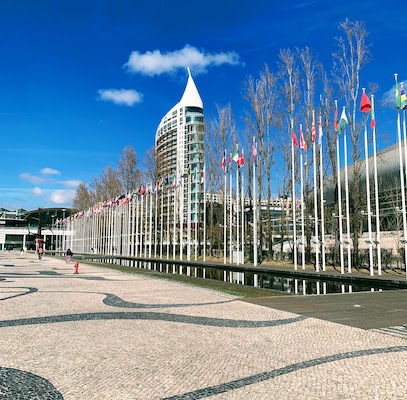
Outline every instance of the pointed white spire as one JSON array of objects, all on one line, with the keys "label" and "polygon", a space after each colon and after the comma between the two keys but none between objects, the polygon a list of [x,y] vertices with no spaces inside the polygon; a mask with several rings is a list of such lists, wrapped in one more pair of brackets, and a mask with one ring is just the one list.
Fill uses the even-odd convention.
[{"label": "pointed white spire", "polygon": [[187,68],[188,74],[188,79],[186,87],[183,95],[179,103],[178,102],[178,107],[181,106],[189,106],[203,108],[203,103],[191,74],[189,67]]}]

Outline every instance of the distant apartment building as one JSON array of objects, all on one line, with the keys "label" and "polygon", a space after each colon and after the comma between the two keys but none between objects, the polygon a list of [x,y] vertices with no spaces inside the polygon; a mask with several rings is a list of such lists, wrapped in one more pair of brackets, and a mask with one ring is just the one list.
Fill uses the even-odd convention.
[{"label": "distant apartment building", "polygon": [[164,215],[174,212],[173,200],[176,195],[176,213],[181,223],[185,224],[189,215],[193,224],[202,222],[203,210],[203,185],[201,181],[204,167],[204,118],[203,103],[190,72],[188,68],[188,81],[181,100],[167,112],[161,121],[156,131],[155,144],[155,157],[157,176],[158,180],[168,178],[168,184],[178,187],[171,194],[170,206],[168,210],[166,204],[163,211]]}]

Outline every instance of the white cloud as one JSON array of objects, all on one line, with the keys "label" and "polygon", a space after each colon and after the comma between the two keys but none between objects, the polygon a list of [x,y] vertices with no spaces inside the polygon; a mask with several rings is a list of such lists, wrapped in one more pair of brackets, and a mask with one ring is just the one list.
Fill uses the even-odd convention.
[{"label": "white cloud", "polygon": [[143,94],[140,93],[134,90],[120,89],[101,89],[97,91],[99,95],[98,99],[102,101],[110,101],[116,104],[121,105],[132,106],[137,103],[141,103],[143,100]]},{"label": "white cloud", "polygon": [[44,168],[40,170],[41,174],[46,175],[59,175],[60,173],[60,171],[50,168]]},{"label": "white cloud", "polygon": [[61,181],[57,182],[60,183],[64,185],[65,187],[70,188],[76,188],[83,182],[79,180],[67,180],[65,181]]},{"label": "white cloud", "polygon": [[44,183],[46,181],[45,178],[33,175],[29,173],[21,173],[20,176],[20,178],[31,183],[36,185]]},{"label": "white cloud", "polygon": [[43,192],[42,192],[41,188],[37,187],[36,187],[31,191],[37,196],[41,196]]},{"label": "white cloud", "polygon": [[73,190],[57,190],[53,192],[52,192],[49,199],[52,203],[57,204],[68,204],[72,203],[73,200],[75,195],[75,191]]},{"label": "white cloud", "polygon": [[200,51],[196,48],[187,44],[183,49],[170,52],[163,53],[159,50],[149,51],[143,54],[137,51],[133,51],[130,55],[128,62],[123,66],[130,72],[135,73],[139,73],[150,76],[159,75],[163,73],[172,73],[181,68],[183,69],[190,67],[194,74],[205,73],[208,67],[217,66],[224,64],[235,65],[241,65],[245,64],[240,59],[239,55],[235,52],[221,53],[211,53]]}]

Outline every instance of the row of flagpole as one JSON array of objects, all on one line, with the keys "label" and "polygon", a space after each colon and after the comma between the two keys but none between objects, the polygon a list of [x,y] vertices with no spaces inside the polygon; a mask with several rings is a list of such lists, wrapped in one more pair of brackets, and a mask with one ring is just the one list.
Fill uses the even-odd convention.
[{"label": "row of flagpole", "polygon": [[[67,220],[72,226],[66,228],[67,232],[75,232],[75,238],[67,234],[64,248],[78,246],[78,251],[90,250],[112,255],[120,248],[123,255],[164,258],[166,244],[166,255],[168,260],[172,245],[174,260],[176,256],[176,247],[179,246],[179,258],[182,259],[184,254],[184,233],[186,229],[186,259],[191,260],[191,247],[194,243],[195,260],[197,258],[199,214],[195,207],[194,232],[192,228],[191,189],[197,181],[192,182],[192,177],[190,172],[180,180],[175,178],[172,189],[168,188],[166,197],[162,186],[127,195],[115,200],[110,207],[96,207],[87,212],[92,219],[90,225],[79,219]],[[244,178],[241,169],[244,165],[243,149],[239,156],[237,146],[227,161],[227,151],[225,150],[221,166],[224,172],[224,186],[223,257],[226,265],[229,242],[229,262],[239,264],[244,262],[245,241],[245,215]],[[381,252],[380,213],[378,179],[376,137],[376,125],[374,113],[374,96],[368,97],[363,88],[360,106],[360,111],[364,113],[364,143],[367,217],[369,266],[370,275],[374,274],[373,244],[376,244],[377,274],[382,275]],[[338,120],[338,104],[335,100],[334,115],[334,131],[336,135],[337,189],[338,197],[338,247],[341,273],[345,273],[345,244],[347,259],[347,272],[352,272],[349,187],[348,174],[347,133],[345,127],[349,124],[344,106]],[[311,132],[313,159],[314,218],[313,240],[315,251],[315,270],[326,270],[325,226],[322,130],[322,117],[318,117],[318,148],[316,140],[317,135],[315,111],[312,111]],[[294,269],[298,269],[298,250],[301,246],[301,265],[305,269],[305,248],[304,215],[305,211],[304,190],[303,152],[307,150],[300,124],[300,145],[298,144],[294,130],[294,122],[291,118],[290,123],[291,133],[292,184],[293,254]],[[406,129],[405,110],[407,106],[407,97],[404,91],[403,83],[398,83],[396,74],[397,139],[398,143],[401,199],[401,210],[403,221],[403,236],[401,241],[404,245],[405,260],[407,260],[407,223],[405,194],[407,167],[407,146],[404,145],[404,156],[402,142],[406,143]],[[258,205],[256,189],[257,144],[254,137],[252,144],[253,164],[253,260],[255,266],[258,262]],[[297,239],[296,190],[295,158],[299,146],[301,223],[301,241]],[[367,113],[371,112],[371,130],[373,147],[374,213],[372,213]],[[203,213],[203,258],[206,259],[206,180],[204,167],[200,190],[203,195],[204,208]],[[231,168],[232,161],[236,163],[236,199],[233,205],[233,178]],[[187,185],[186,226],[184,228],[184,185]],[[376,237],[373,241],[372,217],[375,217]],[[342,170],[344,174],[345,197],[342,199]],[[341,166],[341,143],[343,150],[343,170]],[[318,167],[320,183],[319,189],[317,183]],[[345,215],[343,215],[343,201],[345,205]],[[344,219],[346,223],[346,233],[343,224]]]},{"label": "row of flagpole", "polygon": [[[349,124],[344,106],[339,121],[337,101],[335,101],[334,116],[334,131],[337,135],[336,140],[336,149],[338,204],[338,226],[339,234],[338,242],[341,273],[345,272],[344,247],[346,243],[348,273],[352,271],[351,237],[350,226],[350,211],[347,142],[346,126]],[[305,268],[304,208],[303,159],[303,151],[307,150],[306,142],[303,136],[301,123],[299,127],[300,133],[300,144],[298,143],[294,128],[293,120],[291,120],[292,193],[293,209],[292,213],[293,225],[293,256],[294,268],[297,269],[298,256],[297,247],[301,246],[302,260],[302,268]],[[376,242],[378,275],[381,275],[380,216],[376,145],[376,125],[374,117],[374,98],[372,94],[370,101],[363,88],[360,109],[363,113],[371,112],[371,121],[373,148],[373,158],[376,229],[376,240],[373,241],[371,219],[373,215],[371,209],[370,186],[370,176],[368,144],[367,121],[366,116],[364,123],[364,136],[366,179],[366,194],[368,225],[368,237],[367,242],[369,250],[369,266],[370,274],[374,275],[373,243]],[[322,271],[326,271],[325,222],[323,174],[322,117],[318,118],[319,171],[320,185],[319,190],[320,202],[318,210],[317,161],[315,110],[312,111],[311,134],[313,157],[314,216],[315,270],[319,271],[319,259],[321,254]],[[301,228],[301,242],[297,241],[296,192],[295,161],[295,147],[299,147],[300,178]],[[406,220],[403,166],[401,149],[400,118],[398,113],[398,122],[400,162],[400,172],[402,199],[404,238],[407,238],[405,218]],[[343,135],[343,149],[345,200],[345,217],[342,211],[342,187],[341,172],[340,139]],[[344,240],[343,223],[344,218],[346,222],[346,238]],[[407,172],[407,147],[405,145],[405,156]],[[407,245],[406,250],[406,260],[407,258]],[[320,224],[320,233],[318,228]]]}]

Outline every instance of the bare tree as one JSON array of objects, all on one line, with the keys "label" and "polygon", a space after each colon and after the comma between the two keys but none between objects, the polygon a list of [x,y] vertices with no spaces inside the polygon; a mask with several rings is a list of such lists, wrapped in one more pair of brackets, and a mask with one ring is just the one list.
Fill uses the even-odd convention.
[{"label": "bare tree", "polygon": [[158,177],[157,178],[156,167],[155,152],[155,148],[154,146],[148,149],[147,149],[144,155],[143,167],[144,171],[144,176],[146,180],[152,183],[157,181]]},{"label": "bare tree", "polygon": [[93,196],[91,191],[89,191],[85,184],[86,183],[81,182],[77,188],[74,199],[72,205],[73,208],[77,210],[85,210],[93,206],[94,202],[93,201]]},{"label": "bare tree", "polygon": [[305,229],[307,246],[306,247],[306,258],[310,261],[311,251],[312,225],[310,222],[310,213],[314,204],[314,199],[312,195],[312,191],[314,184],[312,180],[313,176],[310,171],[313,166],[314,160],[310,155],[312,144],[312,113],[315,108],[315,98],[317,75],[320,65],[310,48],[307,47],[302,49],[297,49],[297,54],[299,58],[301,67],[300,72],[301,82],[304,88],[302,92],[302,97],[300,110],[301,110],[300,120],[304,121],[305,135],[305,140],[307,143],[307,150],[305,151],[304,170],[304,181],[305,185],[304,190],[305,209],[308,211],[305,214]]},{"label": "bare tree", "polygon": [[361,173],[361,163],[357,162],[360,158],[363,147],[360,142],[361,140],[362,127],[356,123],[356,113],[358,106],[357,102],[360,89],[360,72],[364,65],[369,62],[370,54],[370,45],[365,42],[368,34],[363,22],[359,21],[351,21],[347,19],[344,22],[340,23],[339,28],[344,35],[337,38],[337,50],[333,55],[334,59],[333,72],[334,80],[338,85],[340,92],[344,99],[348,110],[349,125],[352,148],[352,157],[353,161],[351,182],[352,202],[351,206],[352,214],[351,218],[353,231],[354,263],[358,266],[358,244],[361,227],[361,207],[360,203],[361,197],[359,184]]},{"label": "bare tree", "polygon": [[[223,183],[224,173],[221,168],[221,164],[224,153],[226,149],[226,163],[229,157],[227,149],[231,150],[236,140],[236,129],[230,104],[223,106],[216,105],[217,111],[217,118],[208,120],[205,131],[205,139],[204,143],[206,158],[206,170],[208,186],[208,193],[221,193],[224,200],[224,187]],[[216,238],[221,237],[220,221],[215,225],[215,211],[213,201],[209,201],[209,233],[208,237],[212,251],[213,244]]]},{"label": "bare tree", "polygon": [[127,193],[137,188],[140,184],[140,178],[141,174],[139,169],[137,166],[137,155],[135,151],[132,146],[128,146],[123,149],[121,159],[117,162],[118,172],[118,177],[121,183],[122,187],[122,192]]},{"label": "bare tree", "polygon": [[93,178],[90,184],[91,189],[94,195],[95,202],[102,202],[108,200],[113,199],[117,197],[121,194],[121,183],[119,179],[117,171],[108,165],[103,171],[100,178]]},{"label": "bare tree", "polygon": [[[247,134],[246,141],[251,143],[252,137],[256,137],[258,157],[257,166],[257,176],[258,198],[253,200],[261,204],[261,198],[267,198],[268,202],[267,213],[267,230],[268,246],[271,256],[273,246],[272,223],[270,216],[271,191],[272,165],[274,161],[274,154],[276,147],[276,139],[271,133],[271,129],[274,121],[275,111],[277,108],[276,84],[277,78],[275,74],[270,71],[269,67],[265,65],[264,70],[260,72],[258,80],[250,76],[243,84],[243,97],[248,103],[250,107],[250,111],[246,112],[244,120],[247,128]],[[261,216],[258,221],[260,237],[260,249],[263,249],[263,220]],[[250,187],[251,177],[249,173],[248,181]],[[248,173],[252,169],[248,168]]]},{"label": "bare tree", "polygon": [[[299,72],[296,60],[295,53],[289,49],[281,49],[279,55],[280,62],[279,75],[280,90],[282,94],[281,121],[281,143],[280,152],[286,161],[287,167],[287,171],[291,171],[293,167],[295,172],[300,169],[292,165],[290,152],[291,146],[291,138],[290,136],[294,129],[295,109],[294,105],[299,103]],[[292,183],[292,175],[287,172],[290,191],[291,193]],[[283,230],[283,217],[280,225]],[[293,201],[292,208],[296,207],[296,205]],[[294,175],[294,180],[296,180],[298,176]],[[286,214],[283,212],[284,218],[286,218]]]}]

